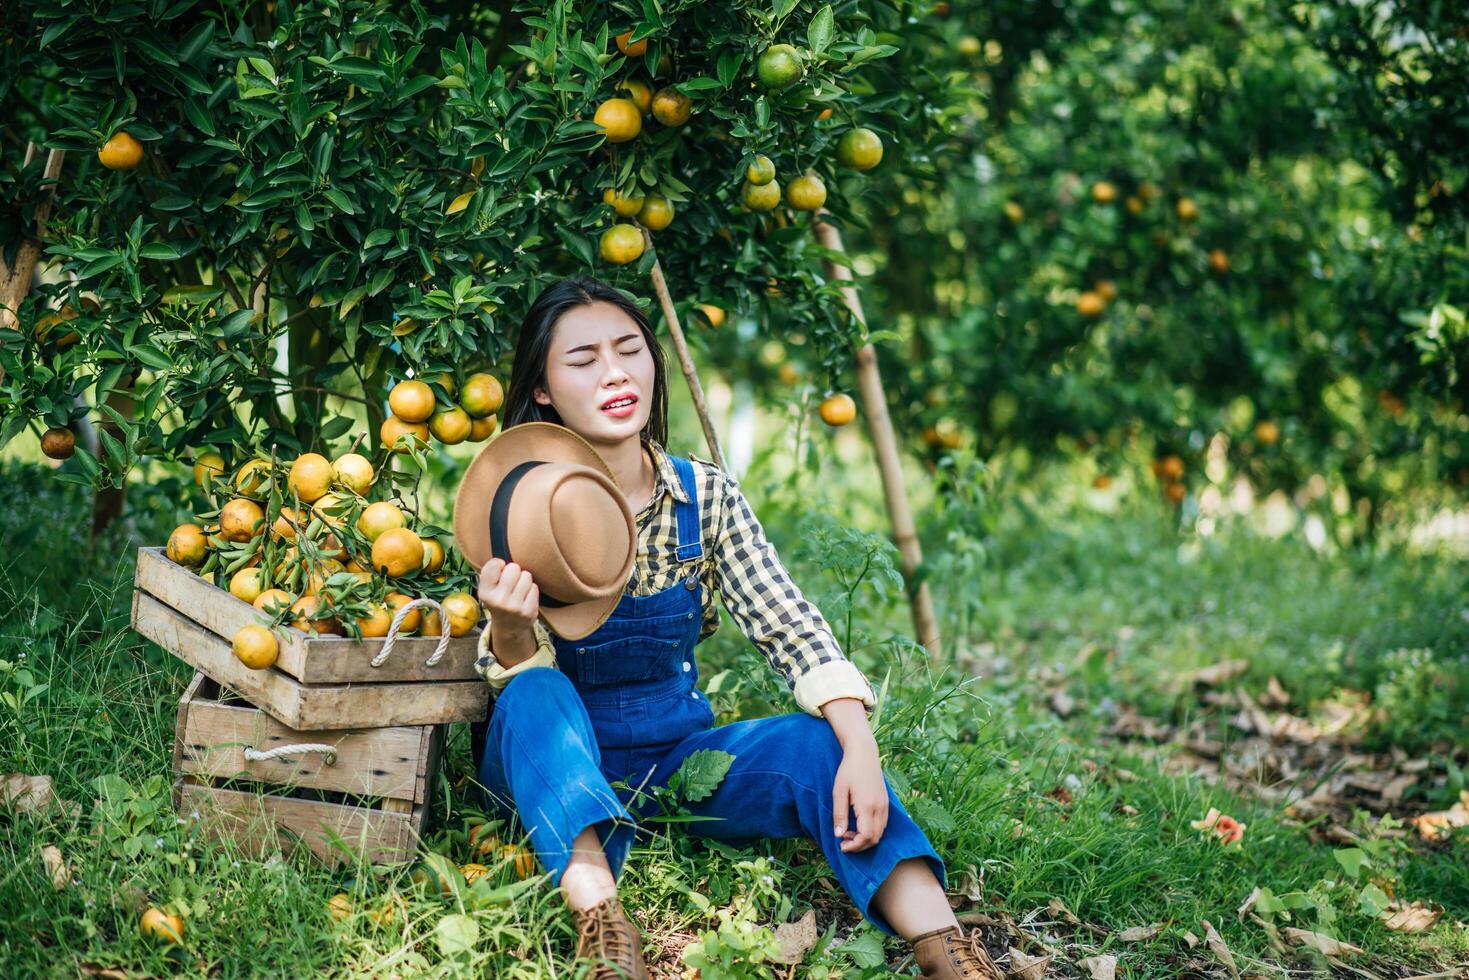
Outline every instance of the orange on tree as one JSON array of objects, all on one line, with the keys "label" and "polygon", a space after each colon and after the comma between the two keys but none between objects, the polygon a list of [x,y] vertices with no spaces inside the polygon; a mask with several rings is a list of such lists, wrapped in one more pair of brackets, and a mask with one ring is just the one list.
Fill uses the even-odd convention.
[{"label": "orange on tree", "polygon": [[1164,491],[1165,495],[1170,502],[1176,505],[1181,504],[1186,497],[1187,491],[1183,483],[1171,482],[1165,485]]},{"label": "orange on tree", "polygon": [[493,415],[483,418],[473,419],[469,440],[473,442],[480,442],[489,438],[494,432],[497,422],[497,416]]},{"label": "orange on tree", "polygon": [[295,597],[283,590],[278,588],[264,590],[251,604],[255,608],[272,614],[276,611],[275,607],[289,608],[294,601]]},{"label": "orange on tree", "polygon": [[627,196],[619,194],[614,188],[609,187],[603,190],[603,201],[613,208],[614,212],[621,217],[634,217],[642,207],[645,199],[640,196]]},{"label": "orange on tree", "polygon": [[1178,200],[1176,204],[1176,212],[1179,218],[1184,221],[1189,222],[1196,220],[1199,214],[1199,210],[1195,201],[1191,198],[1187,197],[1183,197]]},{"label": "orange on tree", "polygon": [[429,385],[420,380],[404,380],[395,385],[389,395],[389,406],[393,414],[405,422],[414,423],[426,422],[435,410],[435,397]]},{"label": "orange on tree", "polygon": [[829,106],[822,109],[816,116],[817,121],[822,121],[830,118],[833,114],[833,109]]},{"label": "orange on tree", "polygon": [[1184,476],[1185,466],[1181,457],[1171,454],[1157,459],[1157,472],[1160,477],[1169,481],[1178,481]]},{"label": "orange on tree", "polygon": [[726,317],[725,311],[717,305],[704,303],[706,304],[698,304],[696,308],[704,317],[711,327],[717,328],[722,326],[725,321]]},{"label": "orange on tree", "polygon": [[433,574],[441,569],[446,557],[445,550],[442,544],[435,538],[427,537],[422,539],[424,547],[424,560],[422,569]]},{"label": "orange on tree", "polygon": [[1118,193],[1115,185],[1105,180],[1099,180],[1092,185],[1091,192],[1092,199],[1098,204],[1107,205],[1115,201]]},{"label": "orange on tree", "polygon": [[207,539],[200,525],[185,522],[174,529],[167,542],[165,552],[169,559],[181,565],[196,566],[203,562],[207,554]]},{"label": "orange on tree", "polygon": [[1003,206],[1003,210],[1006,216],[1014,223],[1019,223],[1024,219],[1025,213],[1024,208],[1018,203],[1014,201],[1006,201]]},{"label": "orange on tree", "polygon": [[1144,203],[1140,197],[1136,196],[1130,196],[1125,199],[1124,204],[1127,211],[1133,215],[1138,215],[1144,210]]},{"label": "orange on tree", "polygon": [[1115,299],[1117,295],[1117,291],[1114,281],[1107,279],[1097,281],[1092,290],[1102,298],[1104,302],[1109,303]]},{"label": "orange on tree", "polygon": [[370,543],[375,542],[380,535],[389,529],[407,527],[407,518],[401,509],[393,503],[385,501],[378,501],[370,504],[363,510],[357,521],[357,529]]},{"label": "orange on tree", "polygon": [[599,241],[599,253],[604,261],[619,265],[633,262],[642,256],[645,246],[642,233],[635,225],[617,223],[604,231]]},{"label": "orange on tree", "polygon": [[426,446],[430,437],[429,427],[423,422],[409,423],[394,414],[386,418],[380,428],[380,437],[384,445],[396,452],[407,453],[420,444]]},{"label": "orange on tree", "polygon": [[1093,486],[1099,490],[1106,490],[1112,485],[1112,478],[1106,474],[1098,474],[1093,481]]},{"label": "orange on tree", "polygon": [[254,501],[247,498],[234,498],[224,505],[219,514],[220,535],[227,540],[234,542],[246,542],[263,531],[265,514],[260,505]]},{"label": "orange on tree", "polygon": [[237,659],[248,668],[256,670],[266,669],[276,662],[279,652],[279,644],[275,635],[267,627],[257,624],[248,624],[236,631],[232,639],[232,650]]},{"label": "orange on tree", "polygon": [[[389,592],[385,598],[385,602],[391,614],[395,616],[401,608],[412,601],[412,597],[400,592]],[[406,613],[400,627],[400,631],[405,633],[413,631],[420,625],[421,619],[422,607],[414,607]]]},{"label": "orange on tree", "polygon": [[752,211],[771,211],[781,202],[781,186],[777,180],[773,179],[764,184],[753,184],[746,181],[742,188],[741,199],[745,207]]},{"label": "orange on tree", "polygon": [[373,569],[391,577],[400,577],[419,571],[424,565],[425,550],[422,540],[415,532],[407,528],[393,528],[384,531],[372,544],[371,559]]},{"label": "orange on tree", "polygon": [[375,471],[370,461],[359,453],[349,452],[332,461],[331,468],[335,482],[350,489],[358,495],[365,495],[375,480]]},{"label": "orange on tree", "polygon": [[794,385],[799,382],[802,376],[801,370],[795,365],[789,362],[784,362],[779,366],[778,373],[779,378],[785,385]]},{"label": "orange on tree", "polygon": [[1280,428],[1276,422],[1268,420],[1261,420],[1254,426],[1254,435],[1259,442],[1265,445],[1272,445],[1279,441],[1280,435]]},{"label": "orange on tree", "polygon": [[331,616],[316,618],[326,603],[319,595],[303,595],[291,604],[291,612],[296,615],[291,624],[294,628],[319,634],[335,634],[340,632],[339,624]]},{"label": "orange on tree", "polygon": [[51,427],[44,432],[41,439],[41,447],[44,454],[53,459],[63,460],[71,457],[75,451],[75,435],[69,428],[61,427]]},{"label": "orange on tree", "polygon": [[655,119],[664,126],[675,127],[682,126],[688,122],[692,112],[692,103],[690,98],[672,87],[663,87],[652,96],[651,111]]},{"label": "orange on tree", "polygon": [[649,85],[640,79],[628,78],[617,82],[616,90],[628,92],[627,97],[635,103],[641,113],[647,114],[650,110],[652,104],[653,94]]},{"label": "orange on tree", "polygon": [[803,70],[799,52],[795,47],[786,42],[769,46],[760,56],[757,62],[757,76],[761,85],[767,89],[779,90],[789,87],[801,78]]},{"label": "orange on tree", "polygon": [[880,137],[870,129],[859,127],[848,131],[839,139],[836,149],[837,160],[844,167],[861,171],[867,171],[878,165],[882,158],[884,148]]},{"label": "orange on tree", "polygon": [[467,378],[460,396],[460,404],[472,418],[480,419],[497,412],[503,402],[504,394],[502,385],[496,377],[487,373],[474,373]]},{"label": "orange on tree", "polygon": [[1222,249],[1216,248],[1210,250],[1208,254],[1208,262],[1211,269],[1216,273],[1223,274],[1230,270],[1230,260],[1228,254]]},{"label": "orange on tree", "polygon": [[660,231],[667,227],[673,220],[675,213],[673,205],[660,195],[653,194],[646,197],[636,217],[637,222],[652,231]]},{"label": "orange on tree", "polygon": [[258,566],[241,568],[231,576],[229,587],[231,594],[248,603],[254,603],[264,590],[263,571]]},{"label": "orange on tree", "polygon": [[253,497],[261,495],[264,491],[266,483],[271,479],[270,464],[264,460],[258,459],[247,460],[237,471],[234,478],[235,489],[241,494]]},{"label": "orange on tree", "polygon": [[607,141],[613,143],[625,142],[636,138],[641,131],[642,115],[636,103],[627,98],[612,98],[604,101],[597,108],[594,114],[594,121],[600,127]]},{"label": "orange on tree", "polygon": [[98,159],[104,167],[113,170],[124,170],[136,168],[143,158],[143,146],[137,139],[125,131],[118,131],[109,138],[97,152]]},{"label": "orange on tree", "polygon": [[183,944],[184,920],[176,915],[166,914],[157,908],[150,906],[142,913],[139,923],[139,931],[143,936],[176,944]]},{"label": "orange on tree", "polygon": [[823,421],[832,426],[844,426],[853,421],[856,415],[856,405],[851,396],[845,393],[836,393],[826,398],[820,405],[819,412]]},{"label": "orange on tree", "polygon": [[439,441],[448,445],[458,444],[466,440],[471,433],[472,420],[462,407],[455,406],[449,409],[434,414],[430,419],[428,424],[431,432]]},{"label": "orange on tree", "polygon": [[825,184],[816,173],[808,172],[790,182],[785,194],[788,204],[796,210],[815,211],[823,206],[827,195]]},{"label": "orange on tree", "polygon": [[304,453],[292,462],[287,481],[288,488],[304,502],[309,503],[316,501],[327,493],[333,479],[333,466],[327,458],[317,453]]},{"label": "orange on tree", "polygon": [[1105,310],[1106,302],[1099,293],[1092,291],[1084,291],[1078,297],[1076,304],[1076,311],[1084,317],[1097,317]]},{"label": "orange on tree", "polygon": [[640,57],[645,55],[649,40],[645,37],[635,41],[631,41],[632,31],[630,30],[616,35],[615,42],[618,49],[621,53],[629,57]]},{"label": "orange on tree", "polygon": [[752,162],[746,167],[745,178],[749,183],[759,186],[770,183],[776,176],[776,167],[769,157],[762,154],[756,156]]},{"label": "orange on tree", "polygon": [[455,592],[443,598],[441,602],[449,622],[450,635],[455,637],[467,635],[478,625],[481,613],[481,604],[476,597],[466,592]]},{"label": "orange on tree", "polygon": [[196,484],[202,489],[207,489],[206,480],[211,483],[220,479],[223,474],[225,462],[223,458],[218,452],[207,451],[196,456],[193,466],[193,478]]}]

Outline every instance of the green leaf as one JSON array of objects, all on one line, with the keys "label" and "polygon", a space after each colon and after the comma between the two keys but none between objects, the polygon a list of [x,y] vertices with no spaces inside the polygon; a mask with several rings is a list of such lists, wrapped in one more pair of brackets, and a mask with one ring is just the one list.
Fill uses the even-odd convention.
[{"label": "green leaf", "polygon": [[446,956],[472,951],[479,938],[479,927],[477,922],[467,915],[455,913],[447,915],[440,919],[434,929],[435,940],[441,953]]},{"label": "green leaf", "polygon": [[810,22],[807,34],[808,44],[813,54],[822,54],[830,43],[834,32],[834,19],[832,7],[828,4],[820,9]]},{"label": "green leaf", "polygon": [[1336,860],[1353,880],[1358,878],[1362,868],[1370,863],[1367,853],[1359,848],[1334,849],[1333,855]]},{"label": "green leaf", "polygon": [[171,245],[164,243],[147,243],[140,249],[139,254],[141,258],[168,261],[178,259],[181,253]]},{"label": "green leaf", "polygon": [[1364,886],[1359,894],[1359,904],[1364,913],[1374,918],[1379,917],[1391,904],[1391,900],[1379,886],[1370,882]]},{"label": "green leaf", "polygon": [[356,425],[356,420],[348,416],[336,416],[322,426],[320,432],[323,439],[329,440],[337,438],[349,431]]},{"label": "green leaf", "polygon": [[149,344],[131,345],[125,349],[141,363],[155,370],[171,370],[174,366],[173,362],[161,351]]},{"label": "green leaf", "polygon": [[845,955],[858,967],[864,969],[876,968],[884,965],[886,959],[881,938],[875,930],[869,928],[840,946],[834,947],[832,951]]},{"label": "green leaf", "polygon": [[339,210],[346,214],[351,215],[356,214],[356,211],[350,200],[343,192],[334,187],[325,189],[323,193]]},{"label": "green leaf", "polygon": [[274,68],[268,60],[257,57],[249,57],[249,62],[260,75],[268,79],[273,85],[277,83],[277,77]]},{"label": "green leaf", "polygon": [[687,802],[697,802],[712,795],[724,778],[735,759],[734,755],[720,750],[705,749],[695,751],[685,758],[674,775],[678,782],[680,795]]}]

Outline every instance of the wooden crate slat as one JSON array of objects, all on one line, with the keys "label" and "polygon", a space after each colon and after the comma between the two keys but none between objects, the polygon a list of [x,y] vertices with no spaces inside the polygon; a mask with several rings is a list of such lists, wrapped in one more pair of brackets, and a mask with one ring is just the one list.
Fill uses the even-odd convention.
[{"label": "wooden crate slat", "polygon": [[488,705],[488,689],[482,680],[449,682],[304,685],[273,667],[258,671],[245,667],[233,654],[230,643],[144,592],[134,592],[133,629],[205,674],[236,692],[292,730],[304,731],[440,724],[484,719]]},{"label": "wooden crate slat", "polygon": [[[369,663],[381,650],[383,641],[378,638],[355,640],[345,637],[319,637],[288,626],[277,633],[282,637],[277,669],[305,683],[384,682],[425,682],[480,679],[475,667],[479,631],[451,639],[443,658],[433,668],[424,665],[437,646],[437,637],[399,636],[388,659],[377,669]],[[135,586],[228,641],[241,626],[268,621],[262,612],[168,558],[162,548],[139,548]]]},{"label": "wooden crate slat", "polygon": [[[288,728],[255,707],[221,703],[216,683],[196,683],[181,700],[179,733],[175,756],[175,772],[217,778],[241,777],[274,784],[299,786],[363,796],[396,798],[408,805],[425,801],[426,791],[422,770],[434,731],[426,726],[403,726],[354,730],[299,731]],[[266,750],[299,743],[322,743],[337,748],[336,763],[327,766],[325,754],[311,753],[263,761],[245,760],[245,747]]]},{"label": "wooden crate slat", "polygon": [[185,776],[175,787],[179,813],[187,819],[197,818],[207,833],[235,842],[246,853],[262,858],[278,847],[288,852],[297,839],[319,858],[332,864],[352,858],[331,840],[334,834],[371,862],[398,863],[413,860],[427,807],[417,806],[409,813],[396,813],[383,810],[219,788],[198,783]]}]

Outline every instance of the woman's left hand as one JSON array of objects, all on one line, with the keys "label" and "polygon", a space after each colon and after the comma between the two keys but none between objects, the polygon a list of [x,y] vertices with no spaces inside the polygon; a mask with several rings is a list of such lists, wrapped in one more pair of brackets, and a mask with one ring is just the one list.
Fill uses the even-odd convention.
[{"label": "woman's left hand", "polygon": [[[836,773],[833,790],[836,836],[841,839],[840,850],[850,853],[864,850],[878,843],[885,829],[889,810],[889,800],[876,742],[870,736],[865,740],[854,740],[856,744],[844,744],[843,758]],[[856,812],[856,828],[849,827],[849,807]]]}]

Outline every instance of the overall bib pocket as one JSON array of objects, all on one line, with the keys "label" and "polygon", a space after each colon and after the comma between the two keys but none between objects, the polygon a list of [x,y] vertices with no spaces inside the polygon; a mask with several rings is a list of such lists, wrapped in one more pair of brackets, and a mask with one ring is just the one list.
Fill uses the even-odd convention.
[{"label": "overall bib pocket", "polygon": [[600,686],[661,680],[673,676],[677,668],[677,653],[682,643],[642,634],[617,638],[593,645],[577,647],[567,655],[566,673],[587,686]]}]

